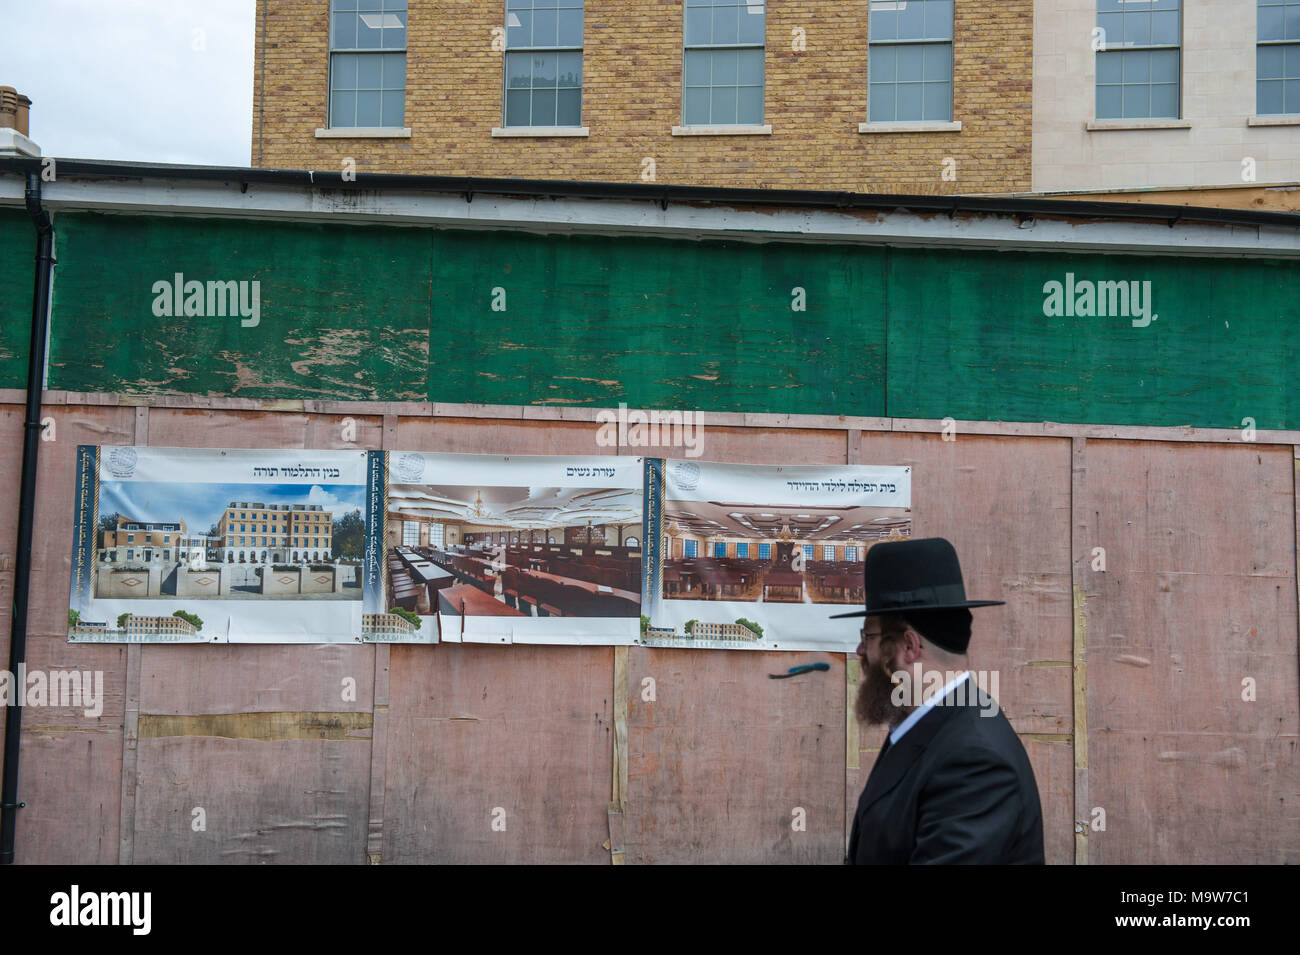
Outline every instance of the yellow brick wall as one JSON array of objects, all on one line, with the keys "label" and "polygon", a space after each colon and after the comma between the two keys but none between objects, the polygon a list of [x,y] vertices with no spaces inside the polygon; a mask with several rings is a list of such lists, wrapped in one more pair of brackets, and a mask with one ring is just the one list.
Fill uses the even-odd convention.
[{"label": "yellow brick wall", "polygon": [[[360,172],[635,182],[643,180],[643,159],[654,158],[656,183],[908,193],[998,193],[1030,190],[1032,0],[957,0],[954,27],[954,118],[964,124],[961,132],[860,134],[857,125],[866,118],[867,0],[768,2],[765,113],[771,136],[671,136],[681,118],[682,0],[587,0],[584,31],[583,124],[590,128],[590,137],[492,138],[491,129],[502,124],[502,54],[492,49],[492,29],[504,25],[504,0],[410,0],[407,54],[406,139],[316,139],[314,131],[327,125],[328,0],[258,0],[254,73],[252,165],[338,171],[350,157]],[[806,52],[791,49],[794,29],[805,31]],[[954,160],[955,181],[943,179],[946,158]]]}]

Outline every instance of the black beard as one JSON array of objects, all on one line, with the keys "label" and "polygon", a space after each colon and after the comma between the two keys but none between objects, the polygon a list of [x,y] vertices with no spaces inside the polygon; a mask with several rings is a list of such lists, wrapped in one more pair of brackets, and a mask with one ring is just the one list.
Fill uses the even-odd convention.
[{"label": "black beard", "polygon": [[885,724],[896,725],[903,720],[915,707],[895,705],[891,698],[896,685],[878,664],[863,667],[865,678],[861,681],[855,701],[855,715],[860,723],[872,725]]}]

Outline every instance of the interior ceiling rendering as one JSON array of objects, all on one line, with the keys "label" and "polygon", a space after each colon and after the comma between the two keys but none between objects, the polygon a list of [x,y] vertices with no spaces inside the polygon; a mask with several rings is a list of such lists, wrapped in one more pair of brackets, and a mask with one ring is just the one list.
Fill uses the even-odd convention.
[{"label": "interior ceiling rendering", "polygon": [[605,489],[589,488],[395,485],[390,487],[390,513],[402,519],[472,524],[489,527],[537,529],[592,525],[640,523],[642,517],[640,489]]},{"label": "interior ceiling rendering", "polygon": [[788,524],[791,540],[855,540],[870,541],[895,535],[910,525],[911,515],[907,509],[874,507],[813,508],[707,502],[665,501],[665,530],[671,535],[674,522],[683,532],[705,537],[722,536],[729,538],[778,539],[783,526]]}]

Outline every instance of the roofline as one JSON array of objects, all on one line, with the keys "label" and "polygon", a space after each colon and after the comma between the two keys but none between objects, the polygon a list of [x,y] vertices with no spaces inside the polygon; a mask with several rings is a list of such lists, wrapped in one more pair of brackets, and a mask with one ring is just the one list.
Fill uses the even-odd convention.
[{"label": "roofline", "polygon": [[1148,203],[1101,202],[1030,196],[907,195],[816,190],[762,189],[659,184],[465,177],[360,172],[345,180],[343,172],[171,164],[54,158],[0,157],[0,174],[42,172],[52,161],[59,176],[106,179],[161,179],[246,184],[265,184],[337,190],[395,191],[524,197],[635,200],[656,202],[666,208],[669,203],[755,205],[851,210],[855,209],[955,214],[959,213],[1111,220],[1146,220],[1172,225],[1183,222],[1299,228],[1300,213],[1229,209]]}]

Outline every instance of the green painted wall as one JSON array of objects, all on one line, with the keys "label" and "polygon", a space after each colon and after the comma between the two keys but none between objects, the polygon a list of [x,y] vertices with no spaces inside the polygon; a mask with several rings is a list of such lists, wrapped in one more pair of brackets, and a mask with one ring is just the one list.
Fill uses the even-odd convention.
[{"label": "green painted wall", "polygon": [[[1300,348],[1294,315],[1300,298],[1300,266],[1274,261],[892,249],[782,243],[692,242],[645,238],[573,237],[64,213],[57,220],[60,261],[55,284],[51,387],[83,391],[174,392],[284,398],[415,399],[456,402],[588,405],[941,418],[1236,427],[1248,416],[1261,428],[1300,428],[1300,407],[1290,375]],[[261,324],[245,329],[237,318],[154,317],[152,285],[180,270],[189,279],[255,279],[261,282]],[[1044,283],[1065,280],[1067,270],[1082,280],[1150,280],[1157,319],[1144,329],[1128,318],[1044,316]],[[806,311],[790,308],[796,287],[806,293]]]},{"label": "green painted wall", "polygon": [[[55,222],[60,251],[54,291],[49,387],[79,391],[176,392],[258,398],[424,399],[429,336],[430,236],[428,230],[256,223],[229,220],[64,213]],[[243,327],[240,317],[155,317],[155,281],[173,281],[177,272],[187,281],[260,281],[260,315],[256,327]]]},{"label": "green painted wall", "polygon": [[[1300,428],[1300,404],[1292,370],[1300,356],[1300,264],[1279,261],[1215,260],[1195,258],[892,250],[889,290],[889,414],[907,417],[1214,427],[1240,427],[1244,417],[1254,418],[1257,429]],[[1066,282],[1067,271],[1081,281],[1149,281],[1156,318],[1146,327],[1134,327],[1129,317],[1045,317],[1045,282]]]},{"label": "green painted wall", "polygon": [[[538,237],[515,234],[442,232],[435,235],[434,356],[430,400],[517,404],[582,404],[734,411],[805,412],[815,408],[857,414],[884,414],[883,252],[789,244],[685,243],[642,238]],[[439,338],[453,328],[449,361],[438,361]],[[505,311],[492,311],[494,288],[505,289]],[[796,288],[803,288],[807,309],[794,311]]]},{"label": "green painted wall", "polygon": [[29,351],[36,240],[35,231],[26,212],[0,208],[0,387],[25,389]]}]

